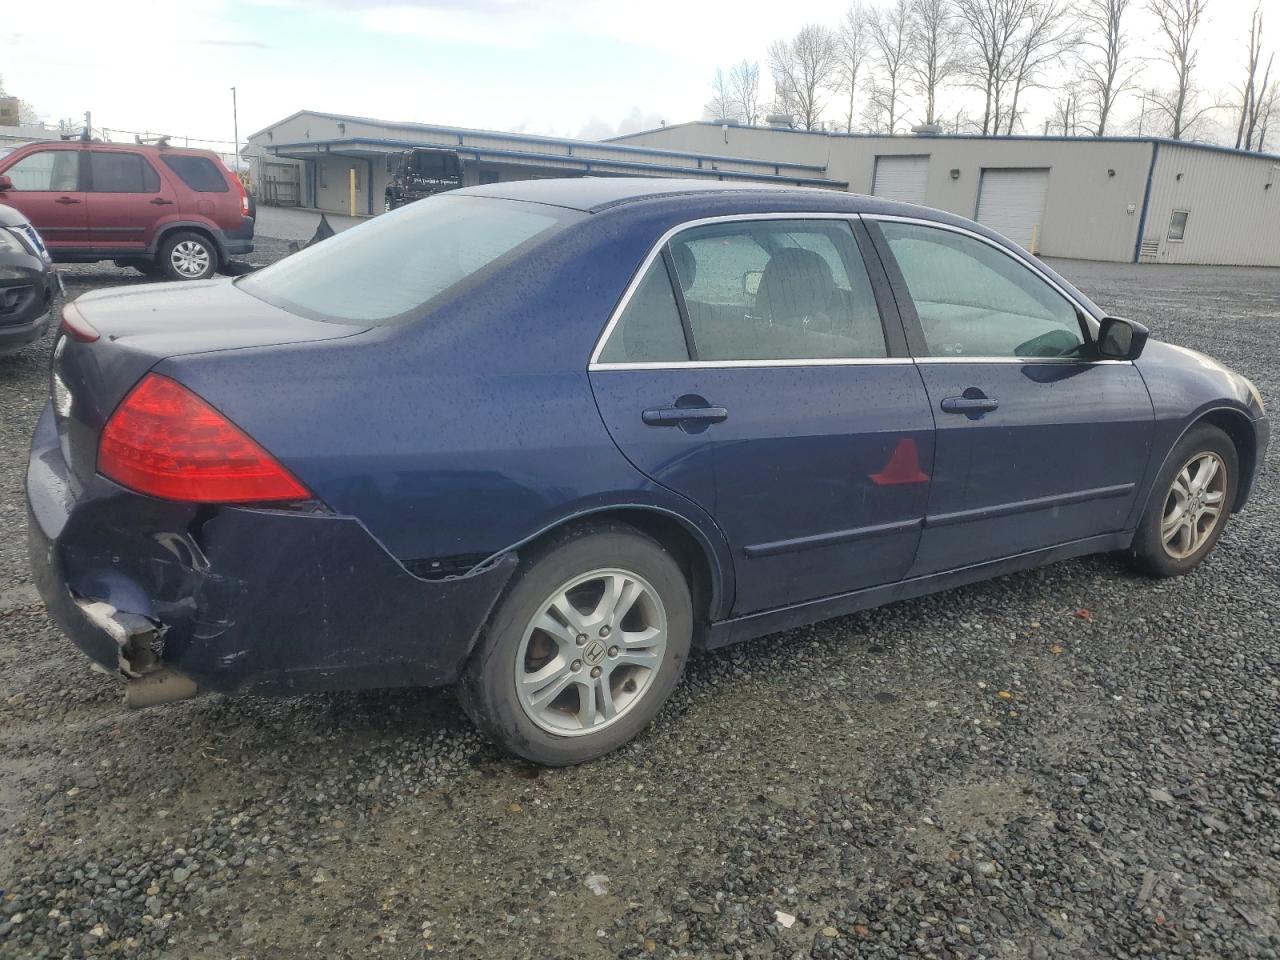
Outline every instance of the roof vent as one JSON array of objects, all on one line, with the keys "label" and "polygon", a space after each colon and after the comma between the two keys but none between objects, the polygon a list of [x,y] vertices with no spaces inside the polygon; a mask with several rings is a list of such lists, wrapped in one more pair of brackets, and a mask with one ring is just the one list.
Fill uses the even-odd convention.
[{"label": "roof vent", "polygon": [[775,113],[767,115],[765,119],[766,123],[771,127],[779,129],[790,129],[794,128],[794,118],[788,114]]},{"label": "roof vent", "polygon": [[919,124],[911,128],[912,132],[918,136],[929,137],[938,136],[943,133],[943,129],[941,125],[934,123],[929,124]]}]

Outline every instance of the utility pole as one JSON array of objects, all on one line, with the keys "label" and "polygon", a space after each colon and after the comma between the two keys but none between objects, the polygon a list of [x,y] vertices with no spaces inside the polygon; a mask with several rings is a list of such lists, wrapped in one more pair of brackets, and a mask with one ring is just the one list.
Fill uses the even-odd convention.
[{"label": "utility pole", "polygon": [[82,138],[87,141],[92,139],[91,112],[87,110],[84,115],[85,119],[85,131]]},{"label": "utility pole", "polygon": [[233,126],[235,146],[235,156],[234,160],[236,177],[240,177],[239,164],[238,115],[237,102],[237,95],[236,86],[230,88],[232,94],[233,108]]}]

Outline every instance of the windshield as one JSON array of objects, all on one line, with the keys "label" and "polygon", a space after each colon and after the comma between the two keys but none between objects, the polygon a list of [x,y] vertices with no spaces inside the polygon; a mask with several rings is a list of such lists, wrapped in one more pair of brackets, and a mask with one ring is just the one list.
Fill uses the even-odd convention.
[{"label": "windshield", "polygon": [[531,203],[486,198],[444,195],[415,202],[336,235],[237,281],[240,289],[272,304],[313,319],[335,322],[381,325],[405,321],[419,315],[425,306],[469,280],[475,281],[545,241],[558,226],[582,216],[572,211]]}]

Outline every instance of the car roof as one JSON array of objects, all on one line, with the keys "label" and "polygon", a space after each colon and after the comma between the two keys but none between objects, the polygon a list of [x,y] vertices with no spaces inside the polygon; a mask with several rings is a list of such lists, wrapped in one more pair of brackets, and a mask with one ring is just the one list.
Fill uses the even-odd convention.
[{"label": "car roof", "polygon": [[[541,203],[592,213],[626,204],[684,198],[692,201],[700,197],[715,198],[722,203],[731,197],[737,200],[745,212],[764,210],[784,197],[792,207],[800,199],[815,211],[859,213],[873,209],[883,213],[886,201],[848,193],[841,190],[744,182],[728,182],[678,178],[646,177],[579,177],[505,182],[466,189],[460,192],[473,195]],[[925,209],[905,204],[893,204],[902,207],[903,213]]]}]

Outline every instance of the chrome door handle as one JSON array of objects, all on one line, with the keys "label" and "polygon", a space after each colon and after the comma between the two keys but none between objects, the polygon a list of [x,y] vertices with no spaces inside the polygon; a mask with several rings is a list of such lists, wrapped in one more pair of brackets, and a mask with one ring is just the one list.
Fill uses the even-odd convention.
[{"label": "chrome door handle", "polygon": [[964,414],[970,414],[994,411],[999,407],[998,399],[985,397],[948,397],[941,400],[941,408],[944,412]]},{"label": "chrome door handle", "polygon": [[642,411],[642,419],[645,424],[656,426],[677,426],[686,422],[699,421],[711,423],[718,423],[727,419],[728,413],[727,408],[715,406],[685,408],[681,407],[653,408]]}]

